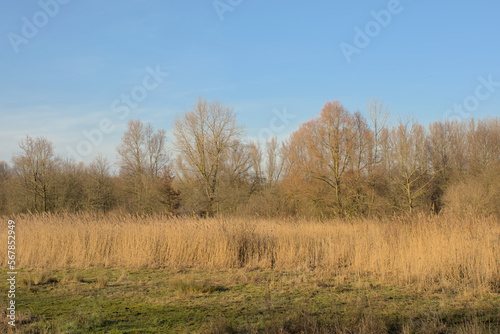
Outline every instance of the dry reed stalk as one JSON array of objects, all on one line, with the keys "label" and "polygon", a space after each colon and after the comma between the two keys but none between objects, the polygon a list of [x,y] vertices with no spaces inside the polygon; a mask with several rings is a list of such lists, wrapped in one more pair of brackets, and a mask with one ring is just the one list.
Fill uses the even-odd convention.
[{"label": "dry reed stalk", "polygon": [[[18,268],[43,268],[60,269],[70,267],[87,268],[96,266],[110,268],[167,268],[224,269],[236,267],[287,270],[320,270],[336,275],[352,275],[376,279],[387,283],[427,285],[444,281],[453,285],[500,286],[500,224],[495,218],[464,218],[419,216],[412,219],[342,221],[274,220],[167,218],[161,216],[141,217],[119,214],[114,214],[98,217],[87,214],[66,214],[58,215],[45,214],[41,215],[20,215],[14,218],[16,222]],[[1,268],[7,268],[6,257],[0,257]],[[6,241],[6,230],[0,232]]]}]

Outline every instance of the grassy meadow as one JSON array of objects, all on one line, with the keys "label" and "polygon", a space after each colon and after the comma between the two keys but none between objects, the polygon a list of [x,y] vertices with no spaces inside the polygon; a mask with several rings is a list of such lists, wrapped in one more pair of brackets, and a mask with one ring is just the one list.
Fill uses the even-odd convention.
[{"label": "grassy meadow", "polygon": [[[37,333],[498,333],[500,329],[500,222],[495,218],[439,216],[417,216],[409,218],[351,220],[263,219],[219,218],[205,219],[150,216],[72,214],[68,215],[16,215],[17,290],[16,303],[18,312],[16,332],[7,325],[6,312],[7,283],[1,286],[2,306],[1,332]],[[7,259],[5,255],[0,260],[3,276],[7,276]],[[7,240],[5,228],[1,240]]]}]

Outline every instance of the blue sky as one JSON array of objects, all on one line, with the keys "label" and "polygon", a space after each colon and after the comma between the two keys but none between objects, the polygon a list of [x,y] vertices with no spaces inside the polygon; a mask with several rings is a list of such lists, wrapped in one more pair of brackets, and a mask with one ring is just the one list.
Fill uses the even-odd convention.
[{"label": "blue sky", "polygon": [[[0,160],[10,161],[13,154],[19,152],[18,144],[24,136],[45,136],[53,142],[59,155],[89,162],[101,151],[113,162],[116,157],[115,149],[129,119],[141,119],[167,131],[170,137],[173,119],[192,107],[199,95],[234,106],[249,138],[259,138],[264,133],[284,138],[302,122],[316,116],[327,101],[339,100],[351,111],[363,111],[371,97],[383,100],[395,118],[411,115],[424,124],[447,117],[453,106],[469,103],[469,111],[459,114],[458,118],[500,116],[500,47],[498,36],[500,3],[493,1],[430,1],[404,0],[353,2],[327,1],[265,1],[237,0],[171,1],[149,0],[42,0],[38,1],[4,1],[0,15]],[[134,93],[141,98],[125,114],[114,112],[125,105],[121,97]],[[357,48],[348,61],[341,48],[341,44]],[[156,82],[150,73],[156,69],[169,73]],[[370,40],[368,45],[360,44],[359,30]],[[99,128],[104,119],[106,133]],[[93,139],[93,143],[84,134],[84,130]]]}]

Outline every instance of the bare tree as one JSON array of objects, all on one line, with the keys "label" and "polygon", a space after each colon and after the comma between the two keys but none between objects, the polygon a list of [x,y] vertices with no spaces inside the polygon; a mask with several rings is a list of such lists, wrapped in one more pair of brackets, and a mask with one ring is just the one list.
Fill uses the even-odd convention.
[{"label": "bare tree", "polygon": [[144,125],[141,120],[133,120],[128,123],[127,129],[122,138],[121,144],[117,149],[120,156],[120,160],[119,165],[121,174],[131,176],[131,175],[146,174],[152,177],[157,177],[165,164],[169,161],[166,151],[166,132],[160,129],[156,133],[151,124]]},{"label": "bare tree", "polygon": [[390,113],[387,107],[384,106],[383,101],[378,101],[377,99],[373,98],[368,104],[367,108],[373,133],[373,158],[372,162],[370,166],[370,175],[373,171],[373,168],[381,162],[383,158],[380,153],[381,149],[381,145],[383,145],[384,130],[389,122]]},{"label": "bare tree", "polygon": [[350,200],[351,204],[348,209],[350,214],[360,215],[367,210],[366,190],[367,184],[367,177],[372,171],[373,163],[375,159],[373,157],[375,153],[373,147],[373,133],[369,128],[367,122],[360,112],[356,112],[353,116],[353,124],[355,135],[353,149],[353,158],[351,178],[351,183],[349,187],[347,187],[350,194]]},{"label": "bare tree", "polygon": [[236,124],[236,115],[232,107],[225,106],[216,101],[210,102],[200,97],[193,109],[189,111],[181,118],[176,118],[174,126],[175,146],[179,154],[179,158],[184,162],[182,173],[195,175],[202,183],[207,201],[206,215],[214,215],[215,209],[216,195],[220,185],[222,167],[224,160],[235,141],[239,141],[243,135],[243,129]]},{"label": "bare tree", "polygon": [[166,133],[164,129],[160,129],[155,133],[151,124],[148,124],[145,129],[147,152],[148,163],[147,168],[148,173],[153,177],[158,178],[168,161],[168,157],[166,153]]},{"label": "bare tree", "polygon": [[104,156],[100,154],[91,162],[88,168],[89,177],[89,181],[86,185],[86,189],[89,208],[94,211],[109,212],[115,203],[114,187],[111,174],[111,168],[109,162]]},{"label": "bare tree", "polygon": [[120,174],[129,176],[140,175],[146,171],[146,156],[147,152],[145,148],[146,144],[145,131],[143,123],[139,120],[134,121],[129,121],[127,128],[122,138],[120,146],[117,147],[117,151],[120,156],[119,167],[120,165]]},{"label": "bare tree", "polygon": [[450,121],[446,120],[445,122],[434,122],[429,125],[429,139],[427,143],[428,154],[433,168],[433,172],[444,176],[449,174],[451,167],[451,159],[452,153],[451,146],[452,142],[450,139],[452,124]]},{"label": "bare tree", "polygon": [[450,132],[449,136],[450,146],[450,153],[451,155],[449,160],[452,167],[456,172],[463,174],[467,171],[468,162],[467,151],[467,126],[465,122],[452,121],[454,122],[450,122]]},{"label": "bare tree", "polygon": [[355,133],[355,137],[353,157],[353,169],[358,179],[361,177],[362,173],[366,172],[369,167],[370,167],[371,162],[375,160],[372,158],[372,154],[375,155],[379,153],[375,150],[373,153],[374,142],[373,144],[374,137],[373,132],[369,128],[364,118],[360,112],[356,112],[353,116],[353,124]]},{"label": "bare tree", "polygon": [[[446,120],[443,122],[435,122],[430,124],[428,128],[429,132],[427,143],[427,148],[429,161],[432,167],[432,171],[434,178],[431,186],[432,192],[430,198],[434,212],[439,212],[442,208],[442,197],[452,175],[456,170],[456,166],[453,165],[453,147],[455,142],[452,137],[454,125],[458,122],[455,121]],[[461,151],[460,148],[455,146],[457,154]]]},{"label": "bare tree", "polygon": [[266,160],[265,177],[268,185],[273,186],[277,184],[281,177],[284,171],[285,167],[284,150],[283,146],[279,146],[277,138],[275,136],[270,140],[266,139],[265,147],[266,149]]},{"label": "bare tree", "polygon": [[344,215],[344,206],[343,179],[345,172],[353,165],[353,156],[356,149],[356,133],[354,125],[355,121],[353,117],[337,100],[326,104],[321,112],[319,117],[303,124],[297,131],[292,134],[290,142],[288,146],[288,155],[293,161],[289,163],[292,167],[292,171],[306,172],[309,177],[319,180],[326,184],[334,190],[338,208],[338,214]]},{"label": "bare tree", "polygon": [[262,162],[263,156],[261,147],[260,143],[256,143],[252,141],[248,145],[248,154],[250,159],[252,174],[251,180],[253,188],[260,187],[264,182],[264,177],[262,167]]},{"label": "bare tree", "polygon": [[86,207],[85,190],[85,185],[88,181],[87,175],[87,171],[83,162],[76,162],[68,159],[59,163],[56,180],[54,184],[55,186],[55,202],[56,204],[54,209],[58,211],[73,212],[81,211]]},{"label": "bare tree", "polygon": [[424,127],[415,121],[405,120],[400,120],[397,126],[392,129],[391,138],[392,148],[397,169],[396,171],[399,176],[398,184],[403,191],[406,199],[406,207],[411,214],[415,206],[415,200],[422,195],[429,184],[431,180],[429,173],[431,167],[427,159],[425,146],[426,138]]},{"label": "bare tree", "polygon": [[477,121],[473,119],[469,121],[467,128],[467,157],[469,161],[469,171],[473,173],[478,173],[483,171],[491,164],[500,160],[500,121],[497,117],[493,119],[489,119],[479,120]]},{"label": "bare tree", "polygon": [[52,184],[54,180],[54,173],[56,166],[56,161],[54,157],[54,153],[53,144],[44,137],[40,137],[34,138],[27,136],[19,145],[23,152],[13,157],[13,161],[14,167],[24,180],[25,189],[32,200],[28,200],[28,208],[37,212],[49,210],[49,197]]},{"label": "bare tree", "polygon": [[120,158],[119,164],[120,168],[120,174],[126,181],[128,190],[132,193],[135,210],[140,212],[144,211],[149,212],[153,210],[158,198],[155,182],[168,161],[165,145],[166,141],[166,135],[164,130],[159,130],[155,132],[151,124],[144,125],[139,119],[134,121],[129,121],[127,129],[122,138],[121,144],[117,148]]},{"label": "bare tree", "polygon": [[229,182],[233,184],[236,182],[246,182],[253,183],[252,177],[250,174],[252,167],[256,167],[256,163],[254,159],[258,159],[258,153],[255,146],[251,144],[246,144],[236,140],[229,147],[225,156],[223,165],[225,174],[228,178]]}]

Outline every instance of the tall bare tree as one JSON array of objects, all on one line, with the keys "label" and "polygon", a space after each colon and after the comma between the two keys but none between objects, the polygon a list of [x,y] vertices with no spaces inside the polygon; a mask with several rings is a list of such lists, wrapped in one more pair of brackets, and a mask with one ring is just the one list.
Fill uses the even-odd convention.
[{"label": "tall bare tree", "polygon": [[322,110],[319,117],[303,124],[297,131],[292,134],[287,153],[293,160],[292,164],[292,171],[306,172],[309,177],[319,180],[334,189],[339,214],[343,215],[345,201],[343,189],[343,179],[346,172],[353,165],[353,157],[356,150],[356,142],[355,119],[337,100],[326,104]]},{"label": "tall bare tree", "polygon": [[152,177],[157,177],[165,164],[168,162],[168,156],[166,150],[166,131],[161,129],[155,132],[151,124],[144,125],[141,120],[133,120],[128,123],[127,129],[122,138],[121,144],[117,149],[120,156],[120,173],[126,175],[130,175],[146,174]]},{"label": "tall bare tree", "polygon": [[23,152],[13,157],[12,161],[16,170],[24,180],[24,184],[28,197],[27,208],[36,212],[48,211],[50,207],[50,203],[51,187],[55,179],[55,172],[57,161],[54,157],[54,150],[53,145],[50,141],[43,137],[34,138],[27,136],[19,145]]},{"label": "tall bare tree", "polygon": [[353,124],[355,135],[353,149],[353,158],[351,178],[351,184],[348,188],[350,195],[350,200],[351,204],[349,210],[349,214],[359,215],[366,211],[367,202],[366,198],[367,176],[372,172],[373,162],[376,160],[372,157],[377,153],[374,152],[373,133],[368,126],[367,122],[360,112],[355,112],[353,116]]},{"label": "tall bare tree", "polygon": [[273,186],[277,184],[281,177],[284,172],[285,166],[284,148],[278,144],[278,140],[275,136],[269,140],[267,138],[265,144],[266,161],[265,176],[268,186]]},{"label": "tall bare tree", "polygon": [[467,143],[468,143],[467,152],[469,163],[469,171],[473,173],[477,173],[481,172],[494,162],[500,161],[500,120],[497,118],[487,118],[489,119],[477,120],[471,119],[468,124]]},{"label": "tall bare tree", "polygon": [[240,141],[243,135],[243,129],[236,124],[236,115],[233,108],[224,105],[216,101],[209,102],[205,99],[200,97],[193,109],[189,111],[181,118],[176,118],[174,126],[175,146],[179,154],[179,158],[183,161],[182,172],[183,176],[193,175],[202,182],[204,193],[207,199],[206,214],[210,216],[215,213],[215,205],[220,184],[222,167],[224,160],[235,141]]},{"label": "tall bare tree", "polygon": [[363,173],[367,172],[371,164],[374,160],[373,156],[379,152],[374,152],[374,137],[373,133],[369,128],[367,123],[365,119],[360,112],[356,112],[353,116],[353,124],[355,133],[355,137],[353,157],[353,169],[356,176],[359,179]]},{"label": "tall bare tree", "polygon": [[415,121],[409,120],[400,120],[395,128],[392,129],[391,136],[391,144],[394,156],[393,156],[396,166],[396,172],[399,177],[397,182],[404,193],[406,209],[411,213],[415,207],[415,200],[422,196],[430,183],[431,179],[429,172],[431,170],[431,166],[428,162],[426,151],[426,136],[424,127]]},{"label": "tall bare tree", "polygon": [[383,157],[380,153],[381,149],[381,145],[383,145],[384,138],[384,131],[389,121],[390,113],[387,107],[383,103],[381,100],[380,103],[377,99],[373,98],[368,104],[367,111],[369,115],[369,119],[372,127],[373,135],[373,158],[372,162],[370,166],[370,173],[372,173],[374,167],[383,161]]},{"label": "tall bare tree", "polygon": [[248,145],[248,155],[250,159],[252,174],[251,178],[252,184],[254,189],[259,187],[263,185],[265,180],[264,181],[264,176],[262,164],[263,156],[261,147],[260,143],[251,141]]},{"label": "tall bare tree", "polygon": [[144,125],[140,120],[129,121],[127,129],[122,138],[121,144],[117,148],[120,158],[119,162],[120,170],[120,175],[125,179],[128,190],[132,193],[134,210],[141,212],[150,212],[154,210],[155,203],[158,202],[157,188],[155,183],[161,172],[168,161],[168,156],[166,150],[166,135],[164,130],[159,130],[155,132],[151,124]]}]

